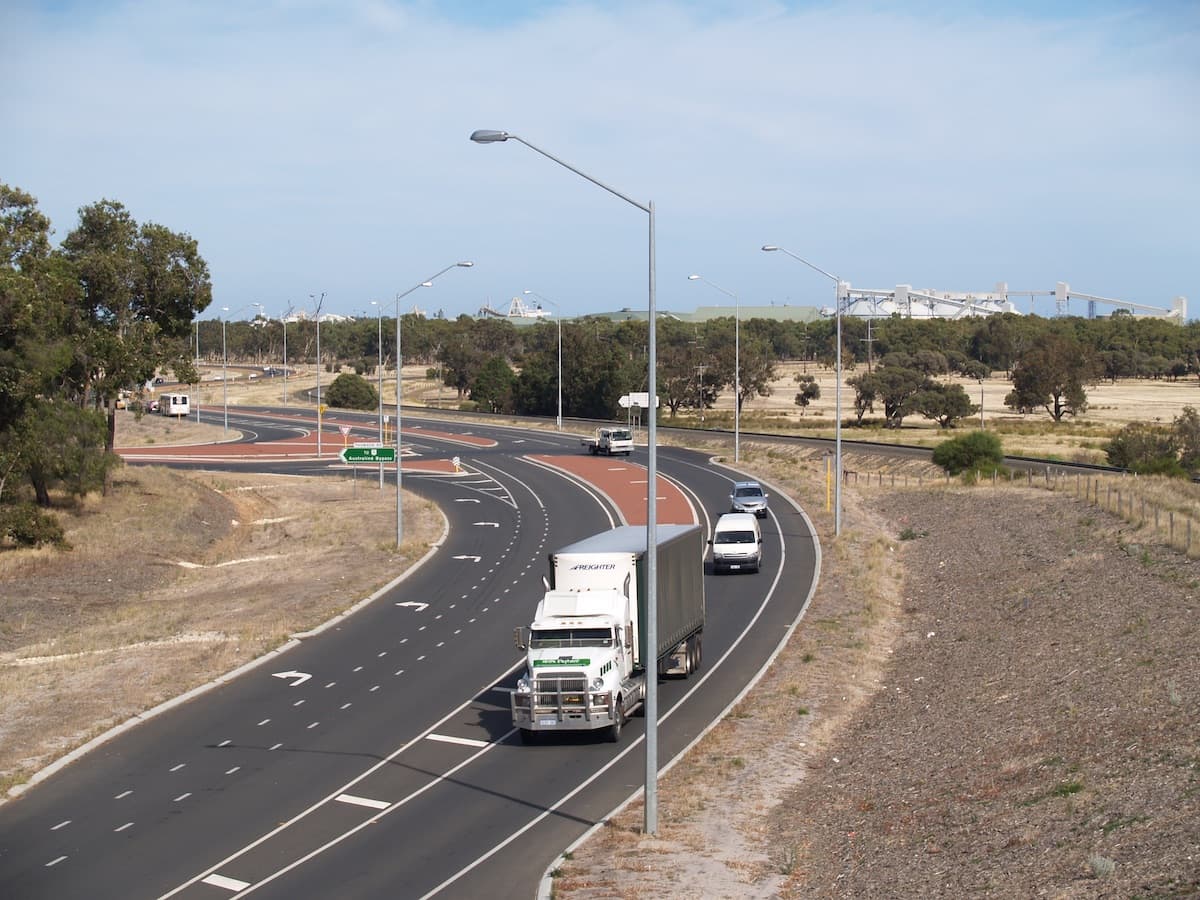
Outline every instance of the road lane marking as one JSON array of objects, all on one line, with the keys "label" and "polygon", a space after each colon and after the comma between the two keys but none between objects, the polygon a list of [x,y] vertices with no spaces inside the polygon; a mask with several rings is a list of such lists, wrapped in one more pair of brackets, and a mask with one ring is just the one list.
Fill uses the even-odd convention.
[{"label": "road lane marking", "polygon": [[474,739],[456,737],[431,733],[425,736],[428,740],[479,748],[488,747],[490,742]]},{"label": "road lane marking", "polygon": [[182,763],[170,768],[169,772],[173,773],[185,767],[187,763]]},{"label": "road lane marking", "polygon": [[341,794],[335,799],[341,802],[353,805],[357,805],[375,809],[386,809],[391,805],[389,802],[356,796],[348,794]]},{"label": "road lane marking", "polygon": [[249,887],[251,883],[231,878],[214,873],[202,879],[202,883],[226,889],[233,892],[237,892]]},{"label": "road lane marking", "polygon": [[185,793],[177,797],[172,801],[177,803],[182,801],[186,799],[191,796],[191,792],[185,792]]},{"label": "road lane marking", "polygon": [[134,822],[128,822],[114,829],[114,832],[117,833],[121,832],[133,826]]},{"label": "road lane marking", "polygon": [[131,790],[127,790],[115,796],[114,799],[122,799],[130,795],[133,791]]},{"label": "road lane marking", "polygon": [[60,829],[70,824],[71,824],[72,820],[66,820],[56,825],[51,827],[50,831],[55,831]]},{"label": "road lane marking", "polygon": [[225,772],[226,775],[231,775],[235,773],[240,770],[241,766],[236,766]]},{"label": "road lane marking", "polygon": [[64,861],[69,857],[64,855],[52,860],[45,864],[45,867],[52,867]]},{"label": "road lane marking", "polygon": [[271,721],[270,717],[259,722],[258,725],[260,727],[269,723]]}]

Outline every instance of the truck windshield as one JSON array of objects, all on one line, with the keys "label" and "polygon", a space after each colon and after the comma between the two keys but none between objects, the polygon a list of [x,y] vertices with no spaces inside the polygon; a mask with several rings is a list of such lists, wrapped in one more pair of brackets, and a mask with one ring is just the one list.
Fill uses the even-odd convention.
[{"label": "truck windshield", "polygon": [[532,631],[530,638],[530,649],[546,649],[588,647],[612,647],[612,630],[608,628],[560,628],[558,629],[539,629]]},{"label": "truck windshield", "polygon": [[630,432],[626,430],[615,430],[610,433],[610,438],[613,440],[631,440],[632,436]]},{"label": "truck windshield", "polygon": [[714,539],[714,543],[719,544],[730,544],[751,543],[755,543],[754,533],[749,530],[740,530],[736,531],[718,532]]}]

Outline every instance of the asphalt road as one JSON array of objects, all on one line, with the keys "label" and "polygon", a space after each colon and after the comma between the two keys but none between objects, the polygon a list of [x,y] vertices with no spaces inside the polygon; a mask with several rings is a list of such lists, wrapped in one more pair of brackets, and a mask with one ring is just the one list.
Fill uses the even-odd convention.
[{"label": "asphalt road", "polygon": [[[404,485],[438,503],[451,522],[447,539],[429,560],[350,617],[236,677],[119,735],[0,810],[0,896],[19,898],[235,897],[532,897],[544,872],[564,848],[641,787],[645,770],[643,718],[632,719],[616,746],[588,734],[534,747],[522,746],[510,723],[507,698],[521,663],[511,633],[530,619],[551,550],[624,521],[645,521],[645,449],[626,460],[585,457],[575,436],[405,418]],[[659,762],[669,761],[705,730],[756,675],[801,614],[819,570],[819,551],[808,520],[777,496],[764,526],[766,557],[761,573],[706,578],[708,609],[702,669],[690,678],[659,682]],[[235,427],[255,434],[256,445],[189,450],[194,465],[225,465],[289,471],[328,471],[337,461],[313,458],[310,424],[238,411]],[[690,451],[659,448],[661,522],[698,520],[709,532],[737,475]],[[339,423],[370,433],[374,418],[327,420],[326,455],[340,447]]]}]

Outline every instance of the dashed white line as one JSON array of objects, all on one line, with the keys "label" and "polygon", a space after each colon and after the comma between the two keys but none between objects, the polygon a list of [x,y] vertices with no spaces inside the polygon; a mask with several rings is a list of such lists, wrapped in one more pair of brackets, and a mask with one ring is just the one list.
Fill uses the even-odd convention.
[{"label": "dashed white line", "polygon": [[402,675],[405,670],[403,669],[399,669],[393,674],[396,676]]},{"label": "dashed white line", "polygon": [[336,681],[326,683],[325,688],[327,689],[332,687],[336,685]]},{"label": "dashed white line", "polygon": [[187,763],[181,763],[169,769],[169,772],[173,773],[185,767]]},{"label": "dashed white line", "polygon": [[70,824],[71,824],[72,820],[66,820],[50,828],[51,831],[55,831],[60,829]]},{"label": "dashed white line", "polygon": [[309,726],[308,724],[307,729],[311,730],[311,729],[316,727],[319,725],[319,721],[314,721]]},{"label": "dashed white line", "polygon": [[355,668],[352,671],[356,673],[362,671],[363,667],[364,666],[359,666]]},{"label": "dashed white line", "polygon": [[191,796],[191,792],[185,792],[185,793],[175,798],[171,801],[176,803],[181,802]]},{"label": "dashed white line", "polygon": [[377,658],[381,658],[387,655],[387,651],[386,650],[377,654]]},{"label": "dashed white line", "polygon": [[296,701],[293,704],[294,708],[304,704],[305,702],[304,698]]},{"label": "dashed white line", "polygon": [[233,892],[239,892],[250,886],[251,883],[231,878],[214,873],[202,879],[202,883],[226,889]]},{"label": "dashed white line", "polygon": [[489,742],[475,739],[464,738],[431,733],[425,736],[428,740],[472,747],[481,748],[489,746]]},{"label": "dashed white line", "polygon": [[240,770],[241,766],[236,766],[225,772],[226,775],[231,775],[235,773]]},{"label": "dashed white line", "polygon": [[126,790],[119,794],[113,798],[118,800],[122,799],[128,796],[134,792],[131,790]]},{"label": "dashed white line", "polygon": [[348,702],[344,704],[339,708],[344,711],[349,708],[352,704],[351,702]]},{"label": "dashed white line", "polygon": [[257,723],[258,727],[268,724],[271,720],[272,719],[268,718]]},{"label": "dashed white line", "polygon": [[128,829],[133,826],[134,822],[128,822],[114,829],[114,833],[118,833]]},{"label": "dashed white line", "polygon": [[373,685],[375,686],[371,687],[369,692],[374,692],[379,690],[380,686],[381,685]]},{"label": "dashed white line", "polygon": [[45,867],[52,867],[64,861],[69,857],[64,855],[52,860],[45,864]]},{"label": "dashed white line", "polygon": [[226,740],[218,744],[218,748],[227,746],[232,743],[231,740]]},{"label": "dashed white line", "polygon": [[276,743],[276,744],[269,748],[269,750],[273,751],[278,749],[282,747],[284,745],[281,743]]},{"label": "dashed white line", "polygon": [[386,801],[372,799],[346,794],[341,794],[336,799],[341,802],[353,805],[357,805],[375,809],[387,809],[391,804]]}]

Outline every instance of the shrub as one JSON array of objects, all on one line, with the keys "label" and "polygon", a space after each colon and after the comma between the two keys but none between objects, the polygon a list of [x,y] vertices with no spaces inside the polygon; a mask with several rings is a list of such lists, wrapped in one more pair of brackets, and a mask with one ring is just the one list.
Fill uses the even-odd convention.
[{"label": "shrub", "polygon": [[14,506],[0,507],[0,540],[11,540],[19,546],[36,547],[45,544],[52,544],[63,549],[69,549],[61,526],[57,519],[32,504],[20,504]]},{"label": "shrub", "polygon": [[977,470],[988,473],[1001,470],[1003,461],[1003,452],[999,438],[990,432],[977,430],[965,435],[948,440],[939,445],[932,451],[932,462],[953,476],[967,470]]},{"label": "shrub", "polygon": [[379,396],[375,389],[367,380],[356,374],[342,373],[336,377],[323,396],[328,405],[342,408],[368,410],[377,408]]}]

